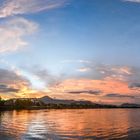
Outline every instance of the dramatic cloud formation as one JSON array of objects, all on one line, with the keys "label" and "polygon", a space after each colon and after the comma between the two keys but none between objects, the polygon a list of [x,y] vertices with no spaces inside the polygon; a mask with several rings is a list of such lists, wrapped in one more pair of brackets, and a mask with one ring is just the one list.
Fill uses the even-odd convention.
[{"label": "dramatic cloud formation", "polygon": [[28,93],[30,86],[30,81],[26,79],[26,78],[21,75],[20,75],[14,71],[10,70],[2,69],[0,69],[0,95],[5,98],[16,97],[21,97],[25,95],[22,95]]},{"label": "dramatic cloud formation", "polygon": [[110,103],[114,101],[114,103],[121,103],[125,102],[125,100],[130,103],[130,100],[134,100],[138,99],[140,91],[139,88],[140,75],[139,68],[134,67],[122,66],[101,65],[101,64],[86,63],[86,67],[91,70],[82,72],[82,76],[80,71],[77,75],[70,73],[66,76],[63,76],[59,77],[51,74],[48,70],[43,68],[38,65],[33,67],[27,68],[24,69],[28,71],[28,72],[37,77],[37,79],[44,82],[44,86],[47,88],[42,90],[42,91],[47,93],[50,96],[58,98],[69,99],[85,99],[98,102],[102,101],[105,103],[110,102]]},{"label": "dramatic cloud formation", "polygon": [[0,53],[11,52],[18,50],[22,48],[28,44],[23,38],[27,35],[29,35],[33,33],[37,30],[38,26],[36,23],[29,21],[23,18],[15,17],[17,18],[14,18],[6,20],[0,24],[0,35],[1,33],[0,42]]},{"label": "dramatic cloud formation", "polygon": [[139,68],[134,67],[122,66],[115,66],[99,64],[94,64],[94,66],[91,62],[90,64],[86,64],[85,67],[91,70],[82,72],[83,76],[79,72],[78,76],[72,75],[67,78],[68,79],[63,79],[61,82],[56,85],[49,88],[55,95],[57,98],[57,94],[61,99],[65,92],[65,98],[85,99],[83,98],[85,98],[92,101],[98,101],[96,102],[102,101],[105,103],[109,102],[112,103],[116,103],[131,102],[135,100],[139,97],[139,86],[140,77]]},{"label": "dramatic cloud formation", "polygon": [[61,92],[74,91],[89,91],[89,89],[94,91],[103,91],[100,93],[112,93],[116,92],[122,94],[128,93],[127,94],[131,93],[131,89],[129,89],[128,84],[127,82],[120,81],[111,79],[99,80],[82,79],[68,79],[70,80],[65,80],[63,81],[59,84],[55,86],[55,89],[61,91]]},{"label": "dramatic cloud formation", "polygon": [[66,2],[66,0],[5,0],[1,6],[0,4],[0,18],[6,17],[8,16],[19,15],[23,14],[34,13],[46,10],[48,10],[63,6]]},{"label": "dramatic cloud formation", "polygon": [[45,92],[49,95],[53,97],[67,99],[87,99],[93,101],[99,101],[110,102],[114,100],[118,102],[119,103],[123,103],[125,98],[129,101],[132,99],[136,99],[139,95],[138,83],[139,79],[139,68],[130,67],[126,66],[115,66],[99,64],[93,65],[92,63],[88,63],[88,65],[86,64],[87,68],[91,69],[89,71],[81,72],[85,74],[78,73],[78,76],[74,74],[74,75],[70,73],[69,75],[59,77],[51,74],[48,70],[43,68],[38,65],[29,68],[25,68],[28,72],[37,77],[37,80],[43,81],[45,84],[46,89],[41,90]]},{"label": "dramatic cloud formation", "polygon": [[[67,77],[63,77],[63,76],[60,78],[51,74],[51,73],[39,66],[35,66],[27,68],[22,69],[28,72],[32,75],[37,77],[36,80],[39,80],[45,83],[44,86],[46,87],[40,91],[36,89],[33,90],[31,86],[32,85],[29,80],[23,76],[20,72],[2,69],[0,69],[0,78],[1,76],[0,83],[1,83],[0,88],[0,94],[1,96],[6,98],[13,97],[40,97],[46,95],[50,95],[48,96],[64,99],[72,99],[79,100],[84,99],[89,100],[94,102],[98,102],[118,104],[125,102],[132,102],[136,101],[139,102],[140,97],[139,99],[140,88],[139,79],[138,74],[139,76],[138,68],[132,68],[124,66],[99,66],[98,64],[98,67],[95,67],[95,72],[92,68],[91,71],[96,73],[102,75],[97,78],[99,79],[94,79],[93,77],[89,79],[87,75],[87,78],[78,77],[74,78],[72,74]],[[120,76],[121,74],[123,78],[118,78],[117,76],[121,77]],[[99,71],[104,71],[104,73],[103,73]],[[97,69],[99,70],[98,73],[97,73]],[[115,77],[112,75],[116,75]],[[138,82],[133,82],[136,81]]]}]

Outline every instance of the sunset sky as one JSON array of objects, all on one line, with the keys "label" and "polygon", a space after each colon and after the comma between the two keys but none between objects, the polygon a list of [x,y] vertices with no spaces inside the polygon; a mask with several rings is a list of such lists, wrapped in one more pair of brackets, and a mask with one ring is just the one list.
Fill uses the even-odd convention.
[{"label": "sunset sky", "polygon": [[5,99],[11,98],[28,97],[36,97],[49,96],[55,98],[81,100],[89,100],[94,102],[114,104],[126,103],[127,102],[140,103],[140,0],[0,0],[0,96]]}]

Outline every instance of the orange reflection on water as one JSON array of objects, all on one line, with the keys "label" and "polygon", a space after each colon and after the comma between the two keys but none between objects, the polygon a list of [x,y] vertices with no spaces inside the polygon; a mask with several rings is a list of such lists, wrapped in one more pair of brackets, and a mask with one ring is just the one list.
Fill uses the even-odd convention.
[{"label": "orange reflection on water", "polygon": [[132,129],[136,127],[138,129],[140,128],[140,124],[138,124],[138,119],[139,118],[132,114],[135,114],[140,115],[139,111],[135,110],[115,109],[117,110],[109,109],[104,109],[86,110],[82,109],[84,110],[44,110],[22,111],[13,111],[3,112],[1,115],[1,133],[15,137],[15,139],[27,139],[31,138],[44,139],[44,140],[48,138],[53,139],[58,139],[63,138],[67,139],[94,138],[101,138],[105,139],[112,138],[119,138],[126,137],[131,128]]}]

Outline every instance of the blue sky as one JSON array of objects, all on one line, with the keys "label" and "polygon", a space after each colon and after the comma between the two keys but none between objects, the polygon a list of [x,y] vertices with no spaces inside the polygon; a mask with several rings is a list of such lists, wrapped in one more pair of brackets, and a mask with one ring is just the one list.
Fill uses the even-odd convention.
[{"label": "blue sky", "polygon": [[[112,79],[112,76],[117,77],[118,79],[122,78],[128,85],[132,83],[139,83],[140,79],[135,78],[139,76],[140,58],[139,54],[140,50],[140,38],[139,40],[140,32],[140,0],[70,0],[39,0],[30,0],[28,3],[27,0],[0,0],[0,33],[3,34],[2,39],[0,39],[0,50],[1,68],[19,71],[22,76],[27,78],[30,82],[30,87],[35,88],[49,88],[49,81],[61,81],[71,79],[77,79],[104,80],[110,76]],[[48,79],[42,76],[41,72],[43,72]],[[100,75],[107,72],[106,76]],[[133,72],[133,76],[128,75]],[[102,70],[100,74],[98,70]],[[38,81],[34,79],[38,77]],[[113,73],[117,71],[117,74]]]},{"label": "blue sky", "polygon": [[[62,61],[72,59],[72,60],[83,59],[93,60],[102,63],[122,65],[139,65],[139,39],[140,29],[139,24],[140,20],[139,15],[140,4],[138,3],[125,2],[120,0],[109,0],[105,1],[101,0],[83,0],[79,1],[73,0],[68,0],[70,1],[60,8],[52,9],[48,11],[42,11],[38,13],[32,14],[24,14],[23,17],[36,22],[39,26],[39,28],[35,35],[25,37],[29,44],[27,48],[22,51],[6,56],[7,60],[11,60],[18,65],[21,65],[21,62],[26,63],[30,62],[32,64],[40,64],[44,66],[44,64],[49,68],[56,66]],[[30,59],[36,60],[35,62]],[[133,58],[132,56],[137,56]],[[131,61],[129,58],[131,57]]]}]

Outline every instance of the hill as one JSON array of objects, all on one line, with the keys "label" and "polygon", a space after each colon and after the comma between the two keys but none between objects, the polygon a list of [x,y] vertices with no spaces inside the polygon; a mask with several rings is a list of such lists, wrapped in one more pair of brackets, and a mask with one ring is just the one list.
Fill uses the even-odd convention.
[{"label": "hill", "polygon": [[74,109],[78,108],[76,109],[89,108],[113,108],[117,107],[115,105],[111,105],[99,104],[89,101],[83,100],[77,100],[79,101],[73,100],[56,99],[55,99],[48,96],[45,96],[41,98],[16,98],[3,101],[5,100],[1,100],[0,103],[0,109],[4,109],[2,110],[9,109],[66,109],[66,108],[70,109]]}]

